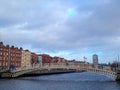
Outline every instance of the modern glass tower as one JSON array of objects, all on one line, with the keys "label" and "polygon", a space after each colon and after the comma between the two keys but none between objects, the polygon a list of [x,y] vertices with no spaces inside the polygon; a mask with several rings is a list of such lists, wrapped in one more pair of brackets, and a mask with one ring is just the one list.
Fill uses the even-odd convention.
[{"label": "modern glass tower", "polygon": [[98,55],[94,54],[93,57],[93,65],[98,65]]}]

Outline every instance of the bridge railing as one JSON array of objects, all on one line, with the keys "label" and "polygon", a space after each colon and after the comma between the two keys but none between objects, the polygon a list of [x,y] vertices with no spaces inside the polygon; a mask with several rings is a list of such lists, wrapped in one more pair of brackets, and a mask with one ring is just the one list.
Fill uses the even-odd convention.
[{"label": "bridge railing", "polygon": [[50,63],[46,64],[45,64],[41,66],[40,64],[34,65],[36,66],[31,66],[23,68],[19,68],[15,70],[10,71],[12,72],[16,72],[23,71],[32,70],[36,69],[34,70],[39,69],[53,69],[51,68],[55,69],[59,69],[57,68],[62,69],[70,69],[83,70],[91,71],[100,73],[103,74],[101,73],[106,74],[104,73],[109,74],[107,73],[114,75],[117,73],[115,72],[102,69],[97,69],[99,68],[95,69],[97,68],[91,68],[87,67],[86,69],[86,67],[82,67],[79,65],[73,65],[75,64],[68,65],[61,63],[63,64],[57,64],[59,63],[53,64],[48,64]]},{"label": "bridge railing", "polygon": [[61,63],[62,64],[56,63],[52,63],[54,64],[46,64],[42,65],[42,68],[57,68],[70,69],[78,69],[83,68],[79,65],[72,64],[68,65]]},{"label": "bridge railing", "polygon": [[12,70],[9,72],[16,72],[28,70],[33,69],[34,70],[36,68],[40,68],[40,65],[38,64],[39,65],[25,67],[14,69],[16,70]]},{"label": "bridge railing", "polygon": [[97,69],[99,68],[95,69],[97,68],[84,68],[84,70],[90,71],[101,74],[114,79],[117,77],[116,72],[115,72],[111,70]]}]

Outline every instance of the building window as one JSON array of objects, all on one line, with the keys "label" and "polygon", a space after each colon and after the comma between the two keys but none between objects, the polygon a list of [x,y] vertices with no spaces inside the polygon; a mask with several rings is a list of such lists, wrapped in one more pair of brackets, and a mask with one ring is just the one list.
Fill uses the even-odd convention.
[{"label": "building window", "polygon": [[8,65],[7,61],[6,63],[6,67]]},{"label": "building window", "polygon": [[5,54],[8,55],[8,53]]},{"label": "building window", "polygon": [[5,62],[3,62],[3,66],[5,66]]}]

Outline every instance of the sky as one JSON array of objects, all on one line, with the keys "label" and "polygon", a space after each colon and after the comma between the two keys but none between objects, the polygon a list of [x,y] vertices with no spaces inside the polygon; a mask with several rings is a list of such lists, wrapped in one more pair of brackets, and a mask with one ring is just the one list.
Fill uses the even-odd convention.
[{"label": "sky", "polygon": [[44,53],[48,54],[52,56],[58,56],[63,57],[70,60],[75,59],[79,61],[82,61],[84,56],[86,57],[88,62],[92,62],[92,55],[96,53],[99,57],[99,62],[102,63],[113,62],[111,61],[117,60],[117,57],[120,53],[120,0],[0,0],[0,40],[4,42],[4,44],[14,45],[17,47],[23,47],[23,49],[28,49],[33,52],[35,52],[39,54]]}]

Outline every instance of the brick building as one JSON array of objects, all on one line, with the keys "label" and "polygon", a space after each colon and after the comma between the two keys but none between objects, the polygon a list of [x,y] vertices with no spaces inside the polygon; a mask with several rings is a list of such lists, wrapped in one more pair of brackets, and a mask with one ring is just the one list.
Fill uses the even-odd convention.
[{"label": "brick building", "polygon": [[8,66],[9,58],[9,48],[6,48],[6,45],[5,47],[1,41],[0,44],[0,66],[8,67],[6,66]]},{"label": "brick building", "polygon": [[11,46],[11,47],[8,45],[5,46],[1,41],[0,44],[0,66],[8,68],[10,65],[14,65],[16,67],[21,67],[21,61],[22,49],[20,48],[19,50],[17,47]]},{"label": "brick building", "polygon": [[21,62],[22,50],[17,48],[18,47],[11,46],[9,50],[10,50],[9,53],[9,55],[10,65],[14,65],[16,67],[21,67]]},{"label": "brick building", "polygon": [[60,58],[56,56],[54,57],[53,58],[52,62],[54,63],[58,63],[59,60],[60,62]]},{"label": "brick building", "polygon": [[64,58],[59,57],[55,56],[54,58],[53,56],[52,62],[55,63],[65,63],[66,62]]},{"label": "brick building", "polygon": [[37,56],[42,56],[42,62],[43,64],[48,63],[52,63],[52,57],[50,55],[46,54],[40,54]]},{"label": "brick building", "polygon": [[38,55],[35,53],[31,53],[31,65],[34,65],[38,63]]}]

